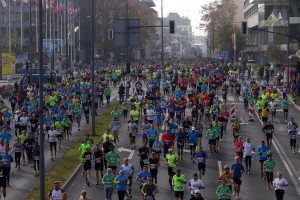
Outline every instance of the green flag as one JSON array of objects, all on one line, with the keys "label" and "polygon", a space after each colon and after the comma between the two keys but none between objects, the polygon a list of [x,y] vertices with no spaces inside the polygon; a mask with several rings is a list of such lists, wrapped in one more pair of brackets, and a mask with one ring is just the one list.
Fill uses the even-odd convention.
[{"label": "green flag", "polygon": [[278,21],[278,19],[274,12],[272,12],[265,22],[264,25],[267,26],[273,26],[274,23]]}]

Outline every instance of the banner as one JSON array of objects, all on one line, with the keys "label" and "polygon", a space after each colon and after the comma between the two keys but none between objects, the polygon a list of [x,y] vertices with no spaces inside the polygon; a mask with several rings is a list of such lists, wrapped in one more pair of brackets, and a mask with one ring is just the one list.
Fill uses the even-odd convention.
[{"label": "banner", "polygon": [[22,70],[22,69],[26,62],[29,58],[28,57],[28,52],[24,52],[22,53],[15,53],[16,64],[15,65],[16,70],[16,74],[20,74]]},{"label": "banner", "polygon": [[2,53],[2,73],[3,75],[16,74],[15,63],[15,53]]}]

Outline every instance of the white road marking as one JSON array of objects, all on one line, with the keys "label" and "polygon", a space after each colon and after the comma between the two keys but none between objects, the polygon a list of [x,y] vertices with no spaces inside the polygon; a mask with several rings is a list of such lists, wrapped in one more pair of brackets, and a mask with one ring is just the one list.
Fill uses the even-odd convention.
[{"label": "white road marking", "polygon": [[127,148],[122,147],[117,149],[119,152],[126,151],[124,152],[129,152],[130,154],[129,153],[128,159],[132,159],[134,155],[135,151],[136,150],[132,150]]},{"label": "white road marking", "polygon": [[[297,175],[298,171],[290,160],[282,146],[280,144],[278,140],[274,134],[273,135],[273,145],[275,148],[283,163],[287,170],[292,181],[295,186],[295,188],[299,196],[300,196],[300,189],[298,180]],[[257,112],[255,108],[255,112],[258,119],[260,119],[258,113]],[[262,126],[262,124],[263,124],[261,120],[260,121]]]},{"label": "white road marking", "polygon": [[245,123],[245,122],[242,118],[241,116],[240,118],[242,122],[242,123],[239,124],[244,125],[248,125],[250,123]]}]

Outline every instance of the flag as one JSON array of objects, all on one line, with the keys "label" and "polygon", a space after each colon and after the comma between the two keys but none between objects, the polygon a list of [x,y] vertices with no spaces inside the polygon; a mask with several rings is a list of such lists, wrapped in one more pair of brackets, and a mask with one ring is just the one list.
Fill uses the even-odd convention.
[{"label": "flag", "polygon": [[278,20],[283,27],[284,25],[284,23],[283,18],[281,12],[279,12],[278,15]]},{"label": "flag", "polygon": [[79,26],[76,26],[74,29],[75,34],[79,29]]},{"label": "flag", "polygon": [[57,11],[57,6],[54,2],[54,0],[50,0],[50,5],[55,9],[53,10]]},{"label": "flag", "polygon": [[6,8],[7,6],[7,5],[5,1],[6,0],[0,0],[0,7],[2,8]]},{"label": "flag", "polygon": [[264,25],[267,26],[273,26],[275,22],[279,21],[278,20],[278,19],[274,12],[272,12],[265,22]]},{"label": "flag", "polygon": [[[23,3],[29,4],[29,1],[31,0],[18,0],[18,2]],[[14,0],[15,3],[17,0]]]}]

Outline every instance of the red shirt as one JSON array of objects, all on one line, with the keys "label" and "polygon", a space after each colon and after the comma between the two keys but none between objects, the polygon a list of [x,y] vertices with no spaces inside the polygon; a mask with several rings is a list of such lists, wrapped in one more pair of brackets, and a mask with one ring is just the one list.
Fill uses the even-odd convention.
[{"label": "red shirt", "polygon": [[174,139],[172,135],[168,133],[167,133],[162,136],[162,140],[163,146],[167,147],[171,147],[173,145],[174,141]]},{"label": "red shirt", "polygon": [[240,142],[239,141],[235,142],[234,147],[235,145],[236,153],[242,153],[243,143],[244,142]]}]

